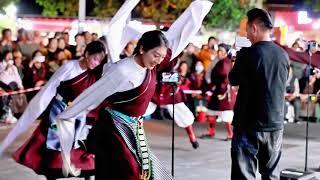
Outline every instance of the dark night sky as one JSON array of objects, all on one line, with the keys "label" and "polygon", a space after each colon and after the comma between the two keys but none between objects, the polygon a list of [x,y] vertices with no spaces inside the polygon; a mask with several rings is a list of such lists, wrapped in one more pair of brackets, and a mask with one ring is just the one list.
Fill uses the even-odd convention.
[{"label": "dark night sky", "polygon": [[18,11],[18,15],[29,14],[27,15],[37,14],[41,14],[42,8],[35,3],[35,0],[20,0],[20,1],[17,5]]},{"label": "dark night sky", "polygon": [[[18,15],[40,15],[42,11],[42,7],[37,4],[36,1],[37,0],[20,0],[20,1],[17,6],[18,10]],[[86,5],[87,5],[86,9],[88,15],[93,8],[93,1],[91,0],[86,0]]]}]

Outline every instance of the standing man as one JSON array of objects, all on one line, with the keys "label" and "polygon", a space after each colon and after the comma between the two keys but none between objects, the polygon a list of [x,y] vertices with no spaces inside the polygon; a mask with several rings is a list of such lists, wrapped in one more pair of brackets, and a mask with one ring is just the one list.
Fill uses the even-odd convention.
[{"label": "standing man", "polygon": [[236,100],[233,123],[234,129],[234,135],[232,139],[231,155],[232,161],[231,179],[235,180],[256,179],[255,174],[258,166],[263,180],[276,180],[280,179],[280,174],[278,165],[281,155],[283,131],[285,88],[288,75],[289,66],[288,57],[285,51],[277,45],[272,42],[270,37],[273,26],[271,18],[269,13],[261,9],[255,8],[247,12],[248,21],[246,29],[248,39],[252,42],[252,46],[248,48],[242,48],[238,55],[234,66],[229,75],[230,85],[239,86],[238,96]]}]

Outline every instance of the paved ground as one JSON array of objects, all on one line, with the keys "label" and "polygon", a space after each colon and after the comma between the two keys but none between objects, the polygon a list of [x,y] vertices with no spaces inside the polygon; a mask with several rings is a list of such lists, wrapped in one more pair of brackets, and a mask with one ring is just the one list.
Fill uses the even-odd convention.
[{"label": "paved ground", "polygon": [[[223,141],[226,135],[224,130],[222,124],[218,124],[217,138],[208,140],[199,140],[200,148],[196,150],[193,150],[183,129],[175,127],[176,134],[175,153],[175,176],[177,180],[225,180],[230,179],[230,142]],[[305,124],[288,124],[285,129],[284,150],[280,165],[281,169],[288,168],[293,168],[304,169],[305,142],[304,138]],[[171,121],[165,121],[153,120],[145,122],[146,129],[152,149],[170,170],[171,167]],[[46,178],[37,175],[27,168],[17,164],[10,158],[10,154],[30,136],[32,129],[30,131],[18,139],[7,151],[4,156],[0,158],[0,180],[43,180]],[[312,123],[310,127],[309,162],[309,169],[315,171],[320,164],[320,125]],[[12,127],[0,125],[0,142]],[[195,129],[198,136],[206,131],[205,124],[195,124]],[[319,178],[320,174],[316,172]]]}]

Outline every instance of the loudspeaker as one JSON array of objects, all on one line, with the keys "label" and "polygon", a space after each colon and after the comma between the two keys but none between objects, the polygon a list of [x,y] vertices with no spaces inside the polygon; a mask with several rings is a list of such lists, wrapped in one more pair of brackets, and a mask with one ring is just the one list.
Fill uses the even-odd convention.
[{"label": "loudspeaker", "polygon": [[314,173],[310,172],[306,172],[293,169],[284,169],[286,170],[282,170],[280,174],[280,180],[317,180],[317,179]]}]

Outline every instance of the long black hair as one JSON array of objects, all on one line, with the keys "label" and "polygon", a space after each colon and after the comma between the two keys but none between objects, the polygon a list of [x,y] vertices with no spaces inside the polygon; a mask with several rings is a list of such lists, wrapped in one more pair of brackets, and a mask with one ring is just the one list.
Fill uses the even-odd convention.
[{"label": "long black hair", "polygon": [[156,47],[163,46],[168,47],[168,41],[165,36],[161,31],[158,30],[155,30],[151,31],[145,32],[139,40],[135,49],[133,53],[135,55],[140,55],[140,51],[141,47],[142,47],[144,51],[148,51]]}]

